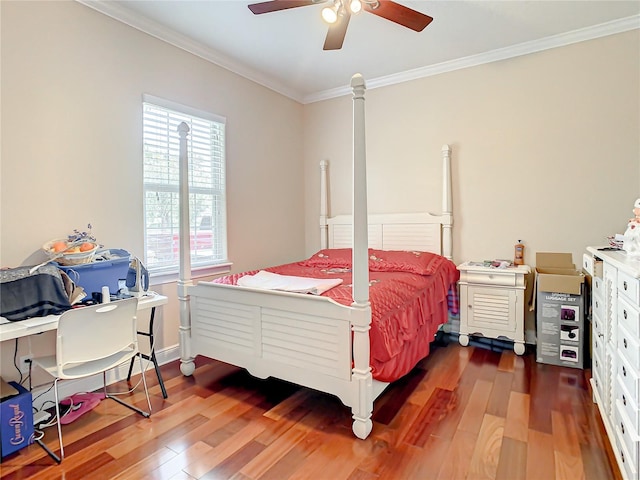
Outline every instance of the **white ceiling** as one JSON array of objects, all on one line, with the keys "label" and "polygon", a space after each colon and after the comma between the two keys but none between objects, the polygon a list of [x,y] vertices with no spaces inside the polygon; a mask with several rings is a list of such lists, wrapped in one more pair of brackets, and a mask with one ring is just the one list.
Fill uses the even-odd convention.
[{"label": "white ceiling", "polygon": [[346,94],[353,73],[362,73],[369,88],[385,85],[542,50],[615,33],[640,28],[640,0],[537,0],[533,1],[445,0],[397,1],[434,18],[431,24],[418,33],[367,12],[352,16],[342,50],[326,51],[322,50],[327,28],[319,16],[323,5],[313,5],[259,15],[253,15],[246,5],[257,2],[237,0],[146,0],[77,0],[82,3],[141,30],[160,38],[301,102],[306,103]]}]

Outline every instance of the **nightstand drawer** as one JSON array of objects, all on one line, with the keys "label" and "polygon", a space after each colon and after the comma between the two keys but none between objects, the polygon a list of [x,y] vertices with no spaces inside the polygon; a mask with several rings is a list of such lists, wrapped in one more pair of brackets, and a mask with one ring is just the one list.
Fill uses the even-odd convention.
[{"label": "nightstand drawer", "polygon": [[[490,272],[472,271],[461,272],[460,281],[473,284],[479,284],[501,286],[518,286],[518,277],[522,278],[524,276],[506,272],[504,274],[496,269]],[[524,284],[522,280],[522,287]]]}]

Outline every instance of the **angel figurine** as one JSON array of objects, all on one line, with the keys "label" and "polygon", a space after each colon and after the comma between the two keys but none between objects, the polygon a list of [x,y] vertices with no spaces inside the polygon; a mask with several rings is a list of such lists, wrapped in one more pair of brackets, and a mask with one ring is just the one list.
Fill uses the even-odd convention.
[{"label": "angel figurine", "polygon": [[635,202],[633,211],[634,217],[629,220],[624,236],[623,248],[627,254],[631,256],[640,257],[640,197]]}]

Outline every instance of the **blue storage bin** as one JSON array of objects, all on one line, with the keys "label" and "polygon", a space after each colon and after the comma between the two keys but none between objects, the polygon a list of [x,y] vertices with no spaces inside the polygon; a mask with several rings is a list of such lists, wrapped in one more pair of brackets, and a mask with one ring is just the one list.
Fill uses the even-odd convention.
[{"label": "blue storage bin", "polygon": [[32,405],[32,394],[18,383],[12,381],[7,383],[14,387],[19,393],[4,399],[0,403],[0,456],[4,458],[8,455],[34,442],[34,431]]},{"label": "blue storage bin", "polygon": [[108,286],[110,294],[114,295],[118,293],[119,287],[119,281],[126,281],[131,255],[126,250],[118,249],[108,249],[97,252],[94,261],[89,263],[69,266],[59,265],[57,266],[66,273],[74,283],[82,287],[90,299],[93,292],[101,292],[102,286]]}]

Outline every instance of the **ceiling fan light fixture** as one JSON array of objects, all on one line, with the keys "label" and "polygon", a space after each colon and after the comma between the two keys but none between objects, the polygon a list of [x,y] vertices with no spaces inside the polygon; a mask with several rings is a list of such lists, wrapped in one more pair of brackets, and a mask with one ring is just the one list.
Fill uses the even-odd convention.
[{"label": "ceiling fan light fixture", "polygon": [[375,10],[379,8],[380,7],[380,3],[379,0],[362,0],[371,10]]},{"label": "ceiling fan light fixture", "polygon": [[349,0],[349,10],[352,14],[356,14],[360,12],[362,9],[362,4],[360,0]]},{"label": "ceiling fan light fixture", "polygon": [[330,24],[336,23],[338,15],[338,10],[337,5],[331,5],[333,6],[323,8],[322,11],[322,17],[324,21]]}]

